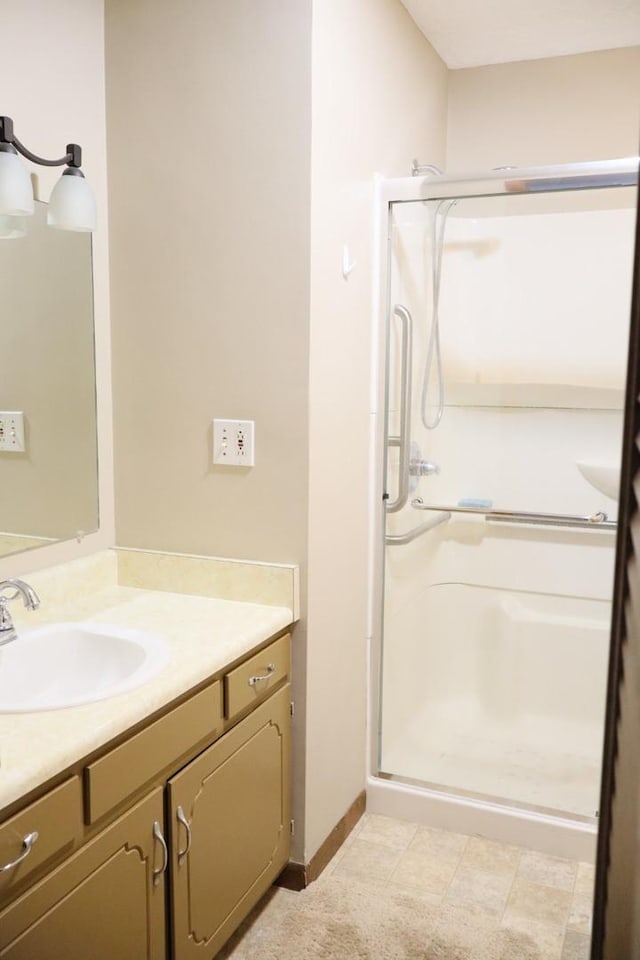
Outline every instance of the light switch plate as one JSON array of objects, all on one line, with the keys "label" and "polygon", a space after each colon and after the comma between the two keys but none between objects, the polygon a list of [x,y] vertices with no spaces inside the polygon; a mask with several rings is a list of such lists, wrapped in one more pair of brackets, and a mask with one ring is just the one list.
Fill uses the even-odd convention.
[{"label": "light switch plate", "polygon": [[0,411],[0,452],[25,452],[24,416],[23,412],[17,411]]},{"label": "light switch plate", "polygon": [[244,467],[252,467],[255,463],[255,447],[254,443],[255,429],[254,421],[226,419],[213,419],[213,463]]}]

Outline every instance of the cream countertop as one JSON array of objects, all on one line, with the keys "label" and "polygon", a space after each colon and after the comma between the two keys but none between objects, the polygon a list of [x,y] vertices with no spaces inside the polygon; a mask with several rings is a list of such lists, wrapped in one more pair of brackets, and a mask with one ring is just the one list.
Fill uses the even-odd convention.
[{"label": "cream countertop", "polygon": [[84,757],[265,641],[271,636],[291,624],[294,618],[292,608],[233,601],[111,584],[98,591],[66,599],[47,617],[42,609],[31,617],[20,616],[19,628],[23,630],[46,621],[89,621],[138,629],[159,635],[170,647],[170,661],[157,675],[139,687],[115,697],[89,704],[62,709],[28,713],[0,714],[0,810]]}]

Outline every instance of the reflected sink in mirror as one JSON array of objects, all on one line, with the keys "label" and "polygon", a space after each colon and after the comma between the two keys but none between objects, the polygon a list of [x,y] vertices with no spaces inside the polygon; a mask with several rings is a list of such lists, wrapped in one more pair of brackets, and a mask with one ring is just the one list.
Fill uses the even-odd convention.
[{"label": "reflected sink in mirror", "polygon": [[583,477],[597,490],[612,499],[617,500],[619,496],[620,476],[620,464],[610,464],[590,462],[583,461],[575,463]]},{"label": "reflected sink in mirror", "polygon": [[17,639],[0,648],[0,713],[41,711],[80,705],[108,698],[137,687],[157,674],[169,660],[169,648],[161,638],[137,630],[94,623],[57,623],[19,632]]}]

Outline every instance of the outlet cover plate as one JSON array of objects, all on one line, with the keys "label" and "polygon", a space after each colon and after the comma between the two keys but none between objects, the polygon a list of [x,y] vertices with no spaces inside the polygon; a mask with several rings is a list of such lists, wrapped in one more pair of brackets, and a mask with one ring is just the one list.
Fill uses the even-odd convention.
[{"label": "outlet cover plate", "polygon": [[25,452],[24,416],[23,412],[17,411],[0,411],[0,452]]},{"label": "outlet cover plate", "polygon": [[255,463],[255,421],[231,419],[213,419],[213,464],[246,467],[253,467]]}]

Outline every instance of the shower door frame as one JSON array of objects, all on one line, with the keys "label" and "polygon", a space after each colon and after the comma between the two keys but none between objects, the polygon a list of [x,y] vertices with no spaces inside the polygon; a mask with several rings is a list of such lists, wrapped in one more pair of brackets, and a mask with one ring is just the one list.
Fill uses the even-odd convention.
[{"label": "shower door frame", "polygon": [[454,175],[436,174],[376,180],[374,226],[376,238],[374,264],[380,283],[374,292],[372,368],[372,434],[370,464],[371,488],[370,492],[369,647],[368,747],[367,774],[368,809],[462,832],[478,832],[498,840],[525,844],[557,855],[586,860],[594,858],[597,830],[595,823],[527,809],[520,806],[420,784],[415,786],[407,779],[382,777],[379,767],[383,649],[385,541],[389,371],[388,328],[391,309],[391,268],[392,206],[397,203],[438,200],[551,193],[638,186],[640,158],[630,157],[611,160],[535,167],[499,169],[487,172]]}]

